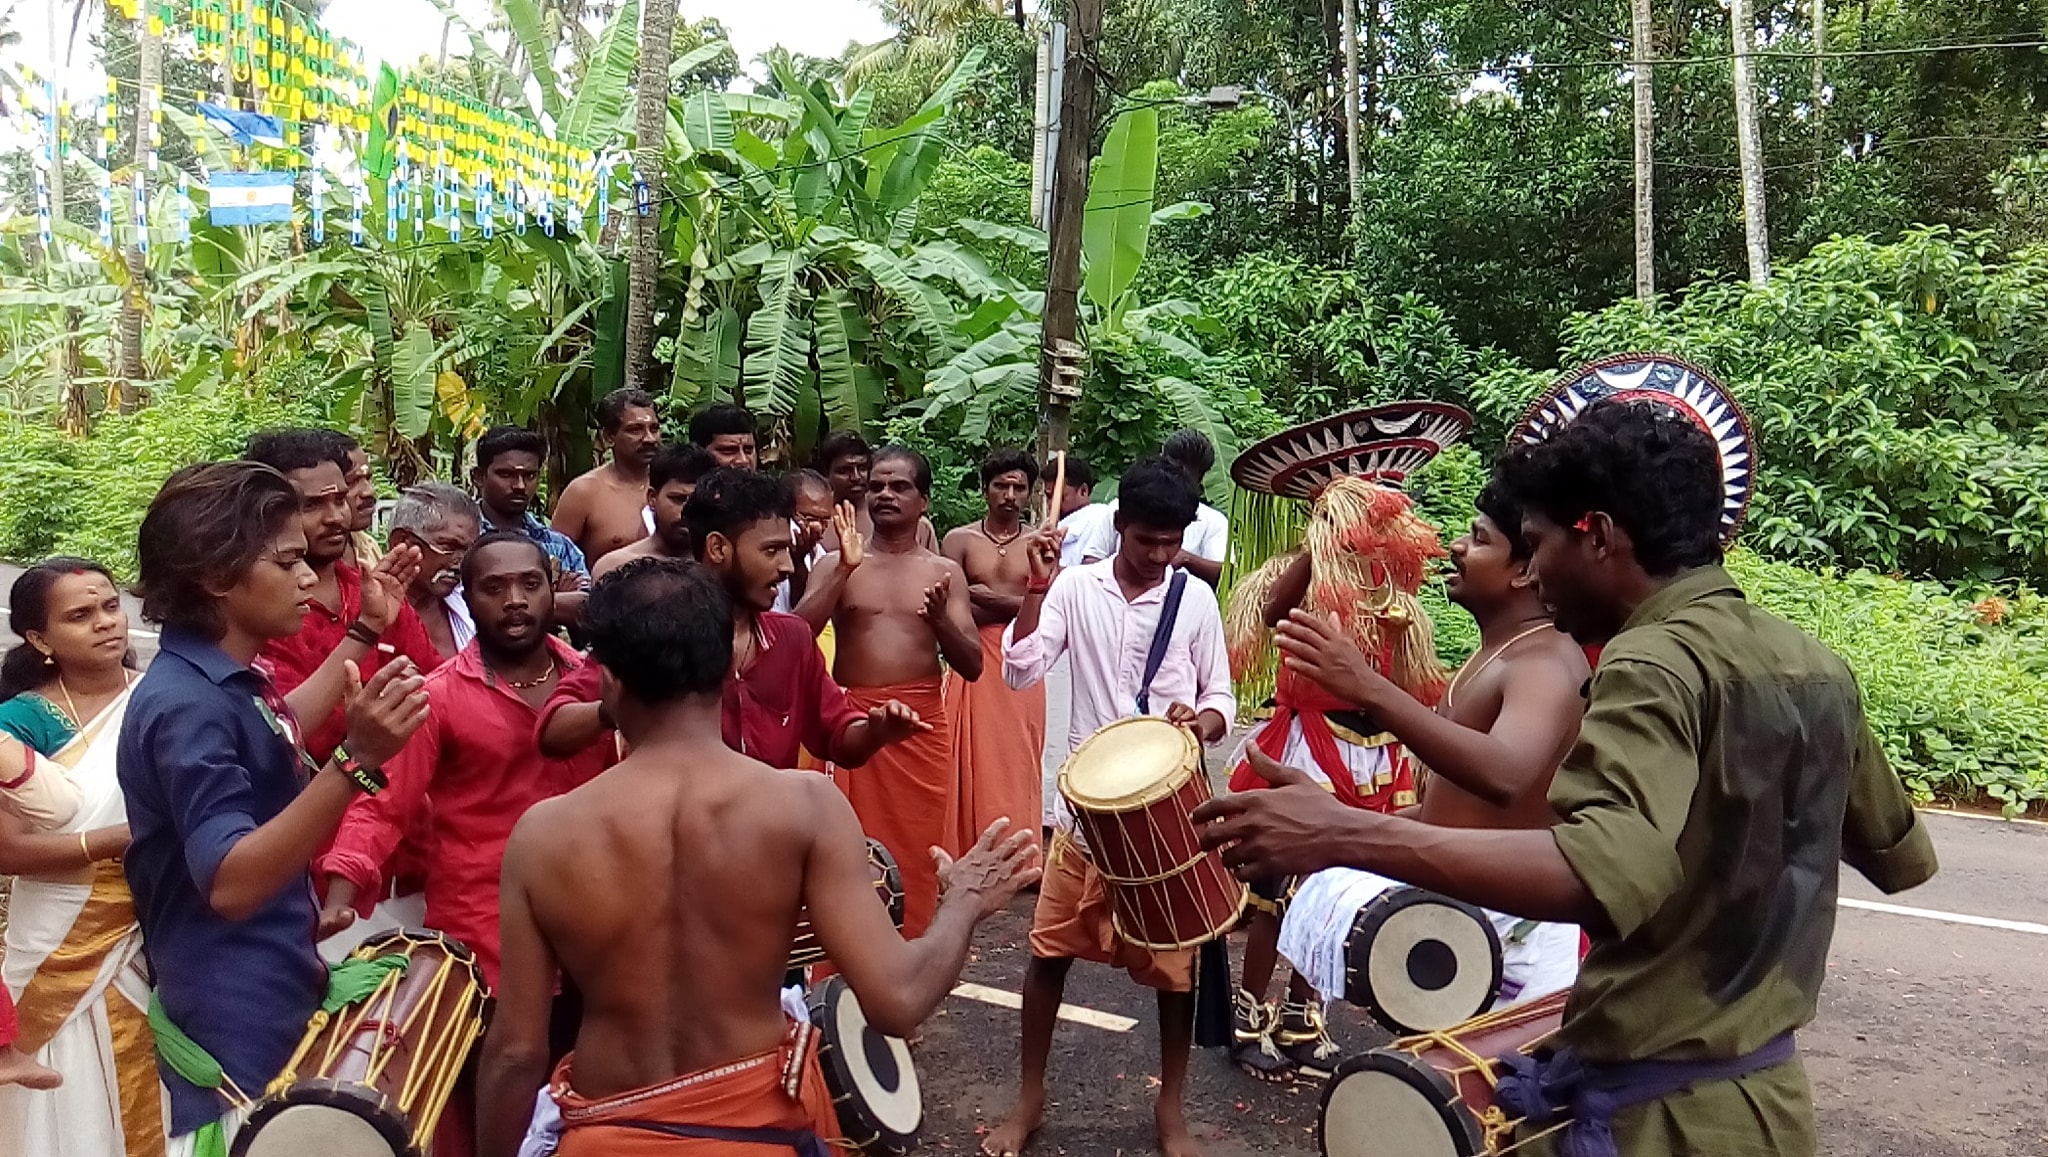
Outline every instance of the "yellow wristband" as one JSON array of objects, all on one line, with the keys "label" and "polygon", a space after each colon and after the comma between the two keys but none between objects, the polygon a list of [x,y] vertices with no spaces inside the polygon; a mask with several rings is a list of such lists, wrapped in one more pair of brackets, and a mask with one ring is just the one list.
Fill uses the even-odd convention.
[{"label": "yellow wristband", "polygon": [[81,851],[85,858],[86,865],[91,867],[96,861],[90,850],[86,832],[80,831],[78,835]]}]

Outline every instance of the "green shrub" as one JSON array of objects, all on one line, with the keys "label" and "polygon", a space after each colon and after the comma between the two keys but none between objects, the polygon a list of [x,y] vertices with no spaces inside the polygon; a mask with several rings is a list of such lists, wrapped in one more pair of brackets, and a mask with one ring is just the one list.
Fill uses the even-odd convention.
[{"label": "green shrub", "polygon": [[19,417],[0,416],[0,476],[8,481],[0,491],[0,556],[28,563],[57,553],[99,560],[126,581],[135,578],[135,542],[141,519],[164,478],[185,464],[237,456],[249,432],[269,426],[318,424],[323,418],[311,401],[288,402],[224,391],[207,396],[187,395],[127,416],[111,415],[101,418],[86,438],[68,436]]}]

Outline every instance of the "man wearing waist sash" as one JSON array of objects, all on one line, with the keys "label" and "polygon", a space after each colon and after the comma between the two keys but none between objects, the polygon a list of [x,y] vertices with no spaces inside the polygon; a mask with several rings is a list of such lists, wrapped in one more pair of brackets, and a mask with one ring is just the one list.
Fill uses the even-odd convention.
[{"label": "man wearing waist sash", "polygon": [[1932,845],[1864,718],[1853,673],[1813,638],[1748,604],[1720,562],[1748,489],[1748,429],[1731,407],[1693,405],[1720,389],[1692,366],[1637,354],[1590,367],[1566,406],[1508,453],[1496,476],[1522,506],[1539,591],[1560,627],[1582,643],[1604,643],[1578,741],[1555,775],[1549,797],[1559,821],[1549,830],[1460,830],[1343,809],[1297,774],[1268,765],[1278,789],[1213,801],[1195,813],[1205,840],[1242,874],[1357,866],[1522,917],[1582,924],[1593,941],[1550,1056],[1500,1093],[1528,1140],[1557,1115],[1571,1124],[1526,1151],[1634,1157],[1679,1153],[1813,1155],[1817,1145],[1809,1086],[1790,1035],[1814,1016],[1835,916],[1840,860],[1891,893],[1919,884],[1937,869]]},{"label": "man wearing waist sash", "polygon": [[[1377,720],[1429,774],[1416,815],[1422,822],[1457,828],[1547,829],[1556,819],[1547,799],[1552,774],[1575,740],[1584,705],[1580,692],[1590,672],[1584,650],[1557,629],[1536,591],[1526,541],[1521,534],[1522,512],[1498,483],[1486,486],[1468,532],[1451,544],[1447,596],[1475,617],[1482,645],[1452,679],[1434,711],[1394,684],[1328,617],[1297,610],[1277,630],[1284,676],[1309,680],[1344,706],[1355,706]],[[1577,970],[1579,933],[1575,927],[1487,912],[1503,946],[1503,971],[1497,1006],[1519,1003],[1571,986]],[[1343,950],[1320,935],[1316,922],[1290,913],[1281,930],[1279,950],[1332,998],[1341,993]],[[1342,868],[1310,876],[1300,887],[1305,910],[1342,891],[1348,910],[1396,882]]]},{"label": "man wearing waist sash", "polygon": [[[645,558],[622,566],[595,587],[582,619],[604,673],[604,706],[631,750],[621,762],[577,790],[531,808],[507,844],[502,887],[501,968],[496,1011],[481,1059],[479,1135],[483,1157],[510,1157],[519,1150],[540,1095],[560,1119],[559,1157],[705,1157],[784,1150],[821,1157],[839,1132],[809,1021],[787,1017],[778,995],[799,910],[807,907],[815,931],[876,1029],[909,1035],[957,983],[975,926],[1037,877],[1036,833],[991,827],[959,862],[933,856],[945,892],[923,938],[906,943],[875,898],[859,821],[835,786],[812,773],[778,771],[729,748],[721,732],[721,693],[734,661],[732,599],[706,567]],[[547,1015],[558,969],[585,995],[587,1008],[573,1052],[548,1078]]]},{"label": "man wearing waist sash", "polygon": [[[1171,565],[1182,548],[1182,532],[1194,521],[1199,494],[1181,469],[1157,457],[1137,464],[1123,475],[1116,525],[1121,540],[1112,558],[1066,570],[1060,569],[1061,533],[1056,527],[1032,538],[1032,574],[1018,615],[1005,636],[1003,678],[1013,688],[1037,684],[1062,655],[1070,656],[1072,672],[1069,752],[1109,723],[1136,714],[1153,714],[1190,727],[1205,744],[1220,741],[1235,713],[1218,603],[1208,585]],[[1114,929],[1104,882],[1079,841],[1071,805],[1063,796],[1054,800],[1057,827],[1030,930],[1031,958],[1023,985],[1021,1089],[1009,1116],[981,1144],[987,1157],[1016,1157],[1042,1122],[1046,1068],[1067,974],[1076,958],[1117,966],[1157,993],[1161,1048],[1161,1083],[1154,1112],[1163,1157],[1190,1157],[1196,1151],[1183,1114],[1183,1090],[1195,1023],[1194,970],[1197,949],[1151,950],[1127,942]]]}]

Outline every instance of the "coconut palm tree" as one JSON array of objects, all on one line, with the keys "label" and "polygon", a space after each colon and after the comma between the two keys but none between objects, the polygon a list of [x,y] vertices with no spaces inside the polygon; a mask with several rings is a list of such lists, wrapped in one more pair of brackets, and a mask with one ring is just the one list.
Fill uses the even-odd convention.
[{"label": "coconut palm tree", "polygon": [[[677,7],[676,0],[648,0],[644,10],[635,98],[636,105],[634,166],[639,179],[653,190],[665,189],[665,152],[669,94],[668,77]],[[625,386],[647,390],[652,362],[654,307],[661,257],[660,208],[657,204],[650,213],[635,216],[628,279],[628,303],[625,333],[626,355]]]}]

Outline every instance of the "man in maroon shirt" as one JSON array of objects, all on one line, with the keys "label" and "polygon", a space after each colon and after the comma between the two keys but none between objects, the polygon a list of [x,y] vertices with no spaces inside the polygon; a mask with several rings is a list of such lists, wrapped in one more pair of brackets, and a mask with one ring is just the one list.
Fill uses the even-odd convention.
[{"label": "man in maroon shirt", "polygon": [[389,552],[367,572],[343,562],[355,510],[345,477],[349,461],[347,440],[326,430],[278,428],[252,435],[242,457],[274,468],[292,481],[301,499],[300,523],[308,543],[305,559],[317,578],[303,609],[302,628],[297,634],[267,642],[258,658],[305,725],[305,749],[315,761],[325,761],[345,736],[346,722],[342,702],[345,680],[344,661],[355,661],[365,681],[393,656],[408,659],[424,673],[442,660],[404,595],[421,562],[417,548],[402,546]]},{"label": "man in maroon shirt", "polygon": [[[772,767],[796,768],[799,747],[821,753],[842,767],[858,767],[883,746],[930,729],[910,708],[893,699],[864,712],[853,706],[827,672],[808,625],[796,616],[771,610],[779,587],[791,571],[793,498],[785,481],[745,470],[718,469],[703,478],[683,510],[696,559],[721,579],[734,601],[734,674],[726,683],[722,703],[722,733],[728,746]],[[542,712],[538,728],[539,748],[549,754],[575,753],[605,737],[596,665],[589,665],[565,679]]]}]

